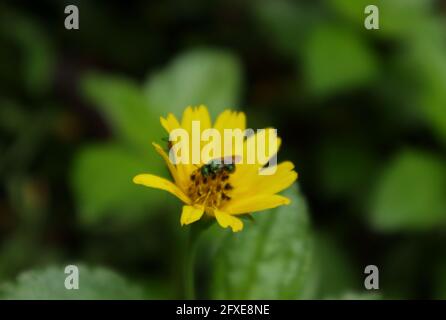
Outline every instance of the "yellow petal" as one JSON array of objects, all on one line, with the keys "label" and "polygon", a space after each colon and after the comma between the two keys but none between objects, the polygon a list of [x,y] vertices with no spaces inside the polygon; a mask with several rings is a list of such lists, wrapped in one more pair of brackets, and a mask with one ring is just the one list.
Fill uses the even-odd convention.
[{"label": "yellow petal", "polygon": [[232,231],[235,232],[241,231],[243,228],[243,223],[240,219],[220,210],[216,209],[215,211],[214,209],[214,214],[219,225],[223,227],[224,228],[231,227]]},{"label": "yellow petal", "polygon": [[253,196],[245,198],[239,198],[238,200],[234,198],[222,209],[231,214],[241,214],[254,212],[274,208],[282,205],[286,205],[290,203],[289,199],[285,197],[280,195],[262,194],[258,194]]},{"label": "yellow petal", "polygon": [[[243,146],[243,162],[238,165],[234,177],[236,179],[244,179],[246,175],[258,174],[258,170],[262,168],[270,159],[272,157],[277,154],[281,144],[281,139],[275,135],[271,136],[272,133],[271,128],[265,128],[267,129],[260,130],[246,139]],[[267,154],[263,154],[264,159],[259,159],[258,154],[260,146]],[[270,152],[270,136],[274,144],[272,144]],[[253,159],[255,163],[247,163],[253,161]]]},{"label": "yellow petal", "polygon": [[167,117],[167,118],[160,117],[160,120],[161,124],[165,130],[169,133],[173,130],[179,128],[180,126],[179,122],[178,121],[175,116],[171,113],[169,113]]},{"label": "yellow petal", "polygon": [[[297,179],[298,175],[296,171],[292,170],[293,166],[291,162],[285,162],[278,165],[274,174],[270,175],[259,175],[259,180],[256,186],[256,190],[261,193],[266,193],[273,194],[278,193],[284,190],[294,183]],[[265,170],[273,170],[273,168],[268,168]]]},{"label": "yellow petal", "polygon": [[[189,134],[189,145],[190,149],[189,160],[189,164],[184,163],[177,165],[178,171],[184,172],[184,176],[189,176],[196,168],[196,166],[192,164],[192,154],[194,151],[192,147],[193,145],[192,141],[193,137],[192,132],[192,123],[196,121],[200,122],[200,137],[203,130],[211,128],[211,121],[209,113],[205,105],[201,105],[197,107],[188,106],[184,111],[183,116],[181,122],[181,127],[186,130]],[[199,147],[199,151],[200,153],[202,144],[200,140]],[[199,158],[201,154],[197,154],[197,158]],[[196,143],[196,141],[193,142]]]},{"label": "yellow petal", "polygon": [[257,192],[262,192],[268,194],[275,194],[280,192],[284,190],[294,183],[297,179],[298,175],[296,171],[291,171],[282,176],[262,176],[263,179],[259,183],[256,188]]},{"label": "yellow petal", "polygon": [[191,202],[190,200],[179,187],[170,181],[166,179],[159,177],[155,175],[147,174],[141,174],[134,177],[133,179],[133,183],[142,185],[153,188],[164,190],[169,192],[177,197],[185,203],[189,204]]},{"label": "yellow petal", "polygon": [[196,113],[195,117],[200,121],[201,129],[201,131],[211,128],[211,120],[210,115],[206,106],[202,105],[201,105],[197,108],[196,109]]},{"label": "yellow petal", "polygon": [[232,193],[233,198],[248,197],[258,194],[274,194],[282,191],[287,188],[296,181],[298,174],[294,171],[294,167],[293,163],[289,161],[285,161],[274,167],[269,167],[262,170],[262,173],[272,173],[269,175],[259,175],[258,170],[254,171],[249,171],[249,174],[246,174],[243,179],[232,179],[234,190]]},{"label": "yellow petal", "polygon": [[169,158],[169,157],[166,152],[162,149],[162,147],[155,143],[152,143],[155,149],[161,156],[167,165],[170,172],[175,182],[182,190],[186,190],[186,181],[187,183],[186,177],[183,177],[177,169],[172,163]]},{"label": "yellow petal", "polygon": [[220,113],[215,122],[214,127],[215,129],[219,130],[222,135],[223,135],[224,129],[241,129],[243,132],[246,128],[246,117],[244,113],[245,112],[239,112],[228,110],[226,110],[221,113]]},{"label": "yellow petal", "polygon": [[180,220],[182,226],[190,224],[199,220],[200,220],[204,213],[204,207],[202,206],[191,206],[187,205],[189,206],[183,206],[182,212]]},{"label": "yellow petal", "polygon": [[183,112],[183,114],[181,120],[181,127],[187,130],[187,126],[189,130],[187,131],[190,131],[190,126],[193,116],[193,110],[192,106],[188,106]]},{"label": "yellow petal", "polygon": [[[222,139],[221,148],[220,154],[225,157],[231,156],[236,154],[241,155],[241,152],[243,152],[244,136],[244,131],[246,128],[246,117],[243,112],[239,112],[228,110],[224,110],[217,118],[214,125],[214,129],[218,130]],[[239,131],[235,137],[231,135],[232,139],[229,139],[229,137],[225,137],[225,129],[238,129]],[[239,138],[234,138],[239,135]]]},{"label": "yellow petal", "polygon": [[263,173],[268,173],[269,170],[271,173],[271,175],[277,175],[281,173],[281,172],[285,172],[290,171],[294,169],[294,164],[290,161],[286,161],[282,162],[275,167],[267,167],[262,170]]},{"label": "yellow petal", "polygon": [[192,121],[200,121],[200,132],[211,127],[211,121],[209,113],[207,109],[203,104],[198,107],[193,107],[189,106],[184,110],[182,119],[181,123],[181,127],[188,131],[190,134],[192,131]]},{"label": "yellow petal", "polygon": [[[249,151],[259,153],[258,149],[268,153],[261,156],[268,156],[266,161],[263,159],[259,159],[256,156],[257,163],[259,166],[263,166],[268,162],[271,157],[278,153],[281,143],[281,139],[274,133],[273,128],[268,128],[259,130],[254,134],[248,137],[245,142],[244,148],[244,152],[248,153]],[[254,150],[250,150],[250,142],[255,140],[255,146]],[[270,146],[271,141],[273,144]]]}]

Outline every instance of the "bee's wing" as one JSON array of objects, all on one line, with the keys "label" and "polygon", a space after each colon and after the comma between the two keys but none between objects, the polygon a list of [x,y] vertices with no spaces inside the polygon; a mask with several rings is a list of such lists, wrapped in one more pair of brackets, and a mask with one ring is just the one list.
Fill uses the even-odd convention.
[{"label": "bee's wing", "polygon": [[210,161],[208,162],[214,162],[220,164],[236,164],[241,162],[242,157],[238,155],[234,155],[232,156],[220,157],[213,159]]},{"label": "bee's wing", "polygon": [[243,158],[239,155],[234,155],[233,158],[233,163],[236,164],[240,163],[242,159]]},{"label": "bee's wing", "polygon": [[220,158],[219,161],[221,161],[221,163],[228,164],[236,164],[241,162],[242,157],[238,155],[234,155],[232,156],[228,156]]}]

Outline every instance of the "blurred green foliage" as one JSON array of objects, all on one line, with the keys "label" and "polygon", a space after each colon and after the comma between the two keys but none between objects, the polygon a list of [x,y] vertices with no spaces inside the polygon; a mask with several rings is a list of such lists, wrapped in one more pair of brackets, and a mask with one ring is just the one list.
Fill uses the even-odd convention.
[{"label": "blurred green foliage", "polygon": [[80,284],[78,290],[66,290],[64,285],[66,274],[60,271],[65,268],[57,267],[49,267],[44,270],[31,271],[21,274],[18,278],[16,283],[4,285],[0,292],[0,297],[7,299],[25,299],[29,300],[66,299],[66,300],[79,299],[85,300],[92,299],[143,299],[144,295],[142,290],[128,283],[123,279],[111,271],[99,268],[95,269],[88,268],[84,266],[79,266],[79,274],[82,274],[82,287]]},{"label": "blurred green foliage", "polygon": [[444,228],[446,221],[446,169],[443,161],[421,151],[406,151],[400,153],[397,157],[389,166],[378,181],[377,186],[376,194],[372,201],[372,220],[376,227],[384,230],[389,229],[398,229],[420,230],[428,228]]},{"label": "blurred green foliage", "polygon": [[202,49],[194,49],[193,51],[187,52],[177,58],[165,69],[150,76],[143,88],[149,105],[158,114],[165,115],[167,110],[180,117],[186,105],[197,105],[204,104],[209,107],[210,114],[216,117],[220,111],[226,108],[238,109],[239,99],[242,86],[242,77],[240,64],[235,56],[222,50]]},{"label": "blurred green foliage", "polygon": [[305,74],[309,88],[313,94],[322,95],[335,91],[343,89],[354,89],[358,86],[366,84],[375,78],[377,72],[376,59],[374,55],[361,36],[346,28],[339,27],[335,24],[320,25],[310,32],[309,38],[304,46],[303,53],[303,62],[305,66]]},{"label": "blurred green foliage", "polygon": [[266,211],[256,216],[254,222],[246,227],[244,232],[234,235],[229,233],[222,242],[216,256],[213,268],[214,272],[213,298],[220,299],[288,299],[311,298],[313,277],[311,273],[313,249],[308,214],[304,198],[298,193],[297,188],[291,188],[284,193],[293,202],[288,206],[284,206]]},{"label": "blurred green foliage", "polygon": [[[117,141],[85,147],[78,155],[74,161],[74,168],[72,172],[72,183],[82,215],[85,221],[98,222],[98,218],[108,214],[115,214],[118,219],[120,216],[132,222],[132,216],[145,210],[150,212],[151,203],[161,198],[157,195],[148,195],[131,182],[132,177],[139,173],[146,171],[147,162],[151,164],[151,170],[155,173],[163,173],[163,166],[154,152],[149,152],[151,147],[149,137],[158,137],[162,134],[155,115],[150,110],[140,88],[129,81],[96,75],[88,75],[83,82],[83,87],[87,97],[97,105],[110,124]],[[126,214],[122,215],[123,210]]]},{"label": "blurred green foliage", "polygon": [[[164,132],[158,118],[172,112],[179,117],[186,105],[207,104],[214,118],[223,108],[244,109],[250,127],[276,126],[284,141],[278,158],[293,160],[300,175],[299,187],[286,191],[293,200],[291,205],[253,215],[254,221],[245,221],[245,230],[238,235],[214,226],[208,230],[200,244],[196,272],[200,298],[328,298],[339,299],[386,298],[445,298],[446,142],[446,39],[444,4],[433,0],[340,0],[310,1],[264,0],[254,2],[201,0],[187,3],[137,1],[131,4],[76,1],[81,13],[80,30],[74,32],[63,29],[63,4],[48,0],[26,6],[9,0],[0,4],[0,166],[0,298],[81,298],[85,299],[146,298],[183,298],[181,265],[187,230],[179,226],[180,203],[164,192],[137,187],[131,180],[135,174],[146,172],[169,177],[163,163],[151,146],[151,142],[163,143]],[[62,290],[66,261],[81,262],[81,291],[73,292]],[[380,266],[380,291],[373,295],[363,289],[364,267],[369,264]],[[364,28],[364,7],[375,3],[380,9],[380,30],[368,31]]]}]

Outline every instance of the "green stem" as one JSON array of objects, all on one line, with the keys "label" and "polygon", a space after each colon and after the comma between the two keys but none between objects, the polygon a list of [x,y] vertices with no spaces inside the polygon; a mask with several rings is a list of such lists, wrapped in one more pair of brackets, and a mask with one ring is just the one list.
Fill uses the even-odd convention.
[{"label": "green stem", "polygon": [[202,229],[193,225],[190,226],[188,243],[185,255],[185,261],[184,269],[185,271],[184,278],[185,284],[184,282],[185,295],[186,299],[191,300],[195,299],[195,259],[198,243],[199,236],[201,233]]}]

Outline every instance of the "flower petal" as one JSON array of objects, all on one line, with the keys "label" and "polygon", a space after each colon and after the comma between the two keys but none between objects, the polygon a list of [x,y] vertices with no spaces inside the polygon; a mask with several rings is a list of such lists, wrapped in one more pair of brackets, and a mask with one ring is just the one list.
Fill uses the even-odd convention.
[{"label": "flower petal", "polygon": [[206,130],[211,127],[211,121],[209,113],[205,105],[201,105],[197,107],[188,106],[184,111],[181,123],[181,127],[188,131],[190,135],[192,131],[192,121],[200,121],[200,131]]},{"label": "flower petal", "polygon": [[223,211],[216,209],[215,208],[214,213],[214,214],[218,223],[224,228],[231,227],[232,231],[235,232],[241,231],[243,228],[243,223],[240,219],[229,214]]},{"label": "flower petal", "polygon": [[[244,141],[243,150],[243,162],[238,165],[233,178],[240,179],[244,179],[247,174],[258,174],[258,170],[262,168],[271,158],[277,154],[281,144],[281,139],[274,134],[271,130],[273,128],[268,128],[259,130],[254,134],[250,136]],[[270,151],[270,137],[272,140],[273,144]],[[259,151],[259,148],[264,149],[261,151],[268,152],[265,154]],[[262,158],[259,158],[259,152],[260,152]]]},{"label": "flower petal", "polygon": [[134,177],[133,179],[133,183],[142,185],[153,188],[164,190],[169,192],[177,197],[185,203],[189,204],[191,201],[177,185],[168,180],[155,175],[149,174],[141,174]]},{"label": "flower petal", "polygon": [[188,206],[183,206],[182,212],[180,220],[182,226],[190,224],[199,220],[200,220],[204,213],[204,207],[202,206],[192,206],[186,205]]},{"label": "flower petal", "polygon": [[298,175],[294,170],[294,166],[292,162],[288,161],[285,161],[274,167],[270,167],[262,169],[262,173],[272,173],[269,175],[260,175],[257,170],[255,171],[251,170],[241,179],[232,178],[232,182],[234,189],[232,195],[234,198],[247,197],[258,194],[274,194],[280,192],[290,186],[297,179]]},{"label": "flower petal", "polygon": [[201,127],[201,131],[211,128],[211,118],[208,110],[206,106],[204,105],[200,105],[200,106],[196,108],[196,117],[200,122]]},{"label": "flower petal", "polygon": [[172,164],[169,157],[165,151],[158,144],[154,143],[152,143],[155,148],[155,150],[159,153],[166,163],[173,178],[175,182],[183,191],[187,190],[187,185],[189,178],[189,176],[184,173],[184,170],[179,170],[177,169],[179,168]]},{"label": "flower petal", "polygon": [[220,113],[215,122],[214,127],[214,128],[219,130],[222,135],[223,135],[224,129],[241,129],[243,132],[246,128],[246,117],[244,113],[245,112],[239,112],[228,110],[226,110],[221,113]]},{"label": "flower petal", "polygon": [[[254,134],[248,137],[245,142],[244,151],[247,154],[248,151],[259,153],[259,145],[261,143],[260,147],[264,149],[263,151],[267,151],[268,157],[265,157],[265,159],[259,159],[256,156],[256,162],[260,167],[266,164],[270,159],[272,157],[277,153],[280,147],[281,143],[281,138],[277,136],[277,135],[273,130],[273,128],[264,128],[266,129],[259,130]],[[255,141],[255,150],[250,150],[250,143]],[[270,146],[270,142],[274,143]]]},{"label": "flower petal", "polygon": [[[189,164],[184,163],[177,165],[178,171],[184,172],[184,176],[189,177],[192,172],[197,168],[192,162],[193,158],[191,153],[194,152],[192,138],[192,122],[196,121],[200,121],[200,130],[199,134],[201,139],[201,133],[205,130],[211,128],[211,119],[208,111],[206,106],[201,105],[197,107],[188,106],[184,111],[183,116],[181,122],[181,127],[186,130],[189,134],[189,146],[190,150],[189,155]],[[199,151],[200,151],[203,144],[200,140]],[[200,154],[194,156],[198,158],[202,155]],[[196,141],[193,142],[196,143]]]},{"label": "flower petal", "polygon": [[[214,129],[218,130],[222,140],[221,143],[221,149],[220,153],[223,157],[227,157],[232,156],[237,154],[240,155],[243,151],[243,147],[245,139],[244,132],[246,128],[246,117],[243,112],[239,112],[228,110],[226,110],[219,114],[216,120],[214,125]],[[225,129],[231,130],[238,130],[239,132],[230,133],[230,137],[225,135]]]},{"label": "flower petal", "polygon": [[161,124],[165,130],[169,133],[173,130],[179,128],[180,126],[180,125],[176,117],[171,113],[169,113],[166,118],[160,117],[160,120]]},{"label": "flower petal", "polygon": [[291,171],[281,176],[283,177],[277,176],[262,176],[262,179],[257,186],[257,191],[265,193],[272,194],[278,193],[284,190],[294,183],[297,180],[298,176],[297,172]]},{"label": "flower petal", "polygon": [[168,167],[169,171],[177,184],[178,184],[178,175],[177,171],[175,167],[170,160],[168,155],[166,153],[162,148],[161,146],[156,143],[153,142],[152,144],[157,152],[159,154],[160,154],[163,159]]},{"label": "flower petal", "polygon": [[286,205],[290,203],[289,199],[283,196],[279,195],[258,194],[251,197],[238,199],[238,200],[233,198],[223,209],[227,212],[235,215],[260,211],[277,207],[282,205]]},{"label": "flower petal", "polygon": [[[274,194],[282,191],[287,188],[296,181],[298,177],[298,173],[291,169],[293,167],[289,167],[288,164],[293,164],[290,162],[283,162],[276,167],[277,171],[272,175],[260,175],[258,184],[255,186],[258,192]],[[271,170],[269,168],[265,170]]]}]

